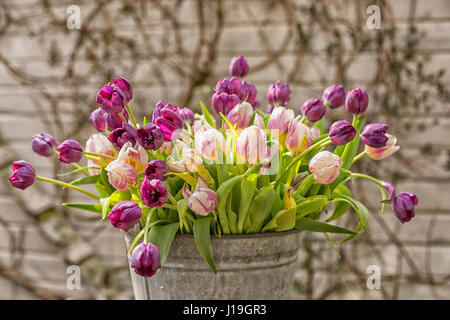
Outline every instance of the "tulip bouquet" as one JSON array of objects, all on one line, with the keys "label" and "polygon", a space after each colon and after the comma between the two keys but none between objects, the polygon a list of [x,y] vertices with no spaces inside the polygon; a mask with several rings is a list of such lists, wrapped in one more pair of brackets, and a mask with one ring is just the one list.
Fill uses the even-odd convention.
[{"label": "tulip bouquet", "polygon": [[[118,78],[103,86],[97,95],[98,108],[92,112],[90,119],[97,132],[89,138],[84,149],[76,140],[66,140],[59,144],[47,133],[34,135],[31,148],[42,157],[56,155],[61,162],[73,165],[74,170],[63,175],[83,174],[83,177],[67,182],[36,176],[34,168],[26,161],[15,161],[10,182],[14,187],[25,189],[38,180],[49,182],[84,193],[97,201],[93,204],[63,203],[64,206],[95,212],[111,222],[112,226],[128,232],[131,227],[140,229],[130,247],[131,265],[137,274],[146,277],[153,276],[165,261],[173,238],[177,233],[193,234],[199,253],[214,272],[215,264],[210,240],[211,236],[287,231],[296,229],[323,233],[330,242],[329,233],[345,234],[341,241],[350,240],[366,229],[369,221],[369,210],[353,197],[346,183],[353,179],[367,179],[380,187],[382,212],[389,202],[396,216],[402,223],[412,219],[419,199],[412,193],[396,193],[392,185],[365,174],[350,171],[352,164],[365,156],[378,160],[384,159],[399,149],[394,136],[387,133],[388,126],[382,123],[364,124],[369,98],[365,91],[359,88],[346,91],[340,84],[326,88],[321,98],[307,99],[296,116],[295,110],[287,107],[291,94],[289,86],[278,81],[269,87],[267,95],[269,106],[265,113],[260,110],[261,103],[256,99],[256,89],[253,84],[239,79],[248,73],[248,65],[243,57],[236,57],[230,63],[231,78],[226,78],[216,84],[211,102],[215,115],[201,102],[202,114],[161,102],[156,104],[151,118],[138,123],[129,104],[133,96],[132,87],[125,78]],[[352,122],[342,120],[332,123],[328,130],[324,130],[324,117],[328,109],[339,108],[342,104],[352,116]],[[348,229],[332,223],[348,212],[357,214],[358,222],[354,228]],[[83,185],[95,185],[96,193],[86,190]],[[87,158],[86,167],[78,164],[83,156]],[[359,145],[364,144],[364,150],[358,154]]]}]

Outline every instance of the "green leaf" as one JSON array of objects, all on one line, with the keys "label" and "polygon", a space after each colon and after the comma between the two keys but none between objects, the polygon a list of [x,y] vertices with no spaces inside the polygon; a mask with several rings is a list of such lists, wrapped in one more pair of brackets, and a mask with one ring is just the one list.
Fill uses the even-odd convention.
[{"label": "green leaf", "polygon": [[295,228],[301,230],[317,232],[341,233],[350,234],[354,234],[354,232],[350,230],[340,227],[329,224],[319,221],[308,218],[301,218],[296,221]]},{"label": "green leaf", "polygon": [[195,220],[193,227],[194,239],[198,250],[200,254],[204,260],[215,274],[217,272],[213,254],[211,244],[211,238],[210,229],[211,217],[205,217],[207,218],[202,218]]},{"label": "green leaf", "polygon": [[363,230],[367,227],[370,215],[368,209],[360,202],[344,194],[335,193],[333,194],[336,198],[334,199],[342,199],[347,201],[352,206],[356,213],[361,223],[361,226]]},{"label": "green leaf", "polygon": [[161,265],[163,265],[166,259],[172,242],[174,237],[179,229],[179,222],[168,224],[160,226],[159,225],[151,227],[149,234],[149,242],[153,243],[159,249],[161,257]]},{"label": "green leaf", "polygon": [[243,232],[244,222],[247,215],[250,204],[256,189],[257,179],[258,176],[255,172],[254,174],[250,174],[246,176],[242,179],[240,187],[241,197],[238,214],[238,232],[241,233]]},{"label": "green leaf", "polygon": [[248,211],[248,215],[250,224],[248,230],[247,228],[246,233],[256,233],[260,231],[264,223],[270,214],[270,210],[272,206],[274,195],[274,185],[272,184],[265,187],[257,193],[251,203]]},{"label": "green leaf", "polygon": [[68,203],[63,203],[62,205],[66,207],[74,208],[86,211],[102,214],[102,206],[99,204],[86,204]]},{"label": "green leaf", "polygon": [[226,210],[226,206],[229,195],[236,183],[238,183],[243,176],[236,176],[221,184],[217,190],[218,199],[218,203],[216,208],[218,213],[219,218],[223,233],[226,234],[230,234],[230,230]]},{"label": "green leaf", "polygon": [[83,171],[91,169],[100,169],[100,167],[91,166],[88,166],[84,167],[78,168],[69,172],[63,173],[64,174],[59,174],[56,176],[62,177],[66,176]]},{"label": "green leaf", "polygon": [[[142,229],[136,236],[130,246],[128,252],[128,254],[131,254],[132,251],[138,242],[142,237],[145,233],[145,229]],[[158,220],[153,222],[148,225],[149,230],[156,225],[161,224],[171,224],[172,222],[168,220]]]},{"label": "green leaf", "polygon": [[184,224],[184,220],[187,208],[188,208],[188,205],[185,199],[182,199],[177,202],[177,209],[179,217],[180,230],[182,230]]},{"label": "green leaf", "polygon": [[305,216],[311,213],[319,210],[329,203],[330,200],[325,196],[321,195],[317,195],[317,196],[310,197],[300,203],[297,207],[297,219]]},{"label": "green leaf", "polygon": [[211,127],[216,128],[216,125],[214,119],[210,113],[207,108],[201,100],[200,103],[200,104],[203,115],[206,121]]},{"label": "green leaf", "polygon": [[[347,212],[351,205],[347,202],[343,201],[340,201],[335,204],[333,215],[325,221],[330,222],[338,219],[344,215]],[[348,196],[351,196],[351,191],[345,186],[341,184],[336,188],[336,192],[338,192],[344,194]]]},{"label": "green leaf", "polygon": [[69,183],[72,185],[80,185],[95,184],[99,182],[100,175],[96,175],[94,176],[89,176],[83,177],[73,181]]},{"label": "green leaf", "polygon": [[107,216],[110,205],[111,196],[106,198],[102,198],[99,200],[102,210],[102,219],[103,221],[106,217]]},{"label": "green leaf", "polygon": [[109,196],[111,194],[115,191],[115,189],[109,182],[108,176],[106,171],[104,167],[103,169],[102,167],[100,177],[100,182],[103,186],[106,192],[108,192]]},{"label": "green leaf", "polygon": [[285,209],[284,209],[278,212],[274,218],[273,218],[263,227],[262,232],[275,229],[273,230],[277,232],[278,232],[290,230],[294,228],[296,223],[296,207]]}]

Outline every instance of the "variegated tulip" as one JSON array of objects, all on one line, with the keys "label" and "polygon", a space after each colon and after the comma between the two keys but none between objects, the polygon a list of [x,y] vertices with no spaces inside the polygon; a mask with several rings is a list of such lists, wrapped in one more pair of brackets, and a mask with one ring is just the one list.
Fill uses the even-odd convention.
[{"label": "variegated tulip", "polygon": [[212,190],[208,188],[202,187],[198,187],[192,192],[185,187],[183,191],[183,196],[187,202],[190,209],[197,215],[206,216],[217,207],[218,199],[217,193]]},{"label": "variegated tulip", "polygon": [[[111,142],[109,141],[107,137],[101,134],[92,134],[86,143],[86,151],[89,152],[106,155],[107,156],[114,157],[116,156],[115,152],[115,148]],[[97,166],[102,167],[106,163],[108,163],[112,160],[108,158],[101,158],[101,161],[93,159],[88,159],[88,166]],[[100,169],[88,169],[89,173],[92,175],[96,175],[100,174]]]},{"label": "variegated tulip", "polygon": [[311,146],[312,140],[312,134],[310,128],[304,124],[300,122],[298,118],[293,120],[289,123],[287,136],[285,142],[287,149],[295,155],[305,150]]},{"label": "variegated tulip", "polygon": [[323,184],[330,184],[335,181],[340,174],[340,170],[342,163],[342,161],[340,157],[328,151],[323,151],[318,153],[311,159],[309,164],[309,168],[315,179],[318,183]]},{"label": "variegated tulip", "polygon": [[391,155],[400,149],[400,148],[401,147],[396,145],[397,139],[395,136],[388,134],[385,135],[389,138],[388,139],[386,143],[386,146],[378,148],[371,147],[367,145],[365,147],[365,151],[367,155],[371,158],[375,160],[381,160]]},{"label": "variegated tulip", "polygon": [[222,160],[222,156],[226,149],[226,143],[225,139],[223,135],[220,131],[210,128],[212,129],[199,130],[195,136],[195,150],[204,158],[208,160],[215,161]]},{"label": "variegated tulip", "polygon": [[236,151],[238,158],[238,162],[243,162],[247,164],[256,164],[264,159],[268,159],[270,155],[269,149],[267,145],[267,137],[265,131],[255,126],[250,126],[242,131],[238,137],[236,143]]},{"label": "variegated tulip", "polygon": [[243,129],[249,126],[253,113],[253,108],[251,104],[247,102],[243,102],[239,104],[238,104],[232,108],[226,116],[228,120],[229,120],[231,124],[235,125],[236,129]]},{"label": "variegated tulip", "polygon": [[280,135],[286,132],[288,128],[289,124],[295,117],[294,111],[281,106],[274,109],[270,116],[268,124],[268,129],[271,133],[275,130],[279,130],[278,131]]},{"label": "variegated tulip", "polygon": [[118,160],[125,162],[129,164],[135,168],[138,174],[144,172],[146,166],[149,160],[147,151],[138,143],[133,147],[132,142],[126,142],[123,146],[118,156]]},{"label": "variegated tulip", "polygon": [[131,186],[137,183],[138,178],[138,174],[135,168],[129,164],[125,162],[117,160],[113,160],[106,168],[107,173],[108,171],[108,179],[111,185],[116,189],[122,191],[128,190]]},{"label": "variegated tulip", "polygon": [[253,125],[261,129],[265,130],[265,126],[264,121],[261,115],[257,113],[256,113],[253,121]]},{"label": "variegated tulip", "polygon": [[184,166],[185,170],[192,173],[196,173],[198,170],[198,166],[202,165],[203,161],[202,155],[193,149],[189,148],[185,148],[182,150],[181,161],[182,165]]}]

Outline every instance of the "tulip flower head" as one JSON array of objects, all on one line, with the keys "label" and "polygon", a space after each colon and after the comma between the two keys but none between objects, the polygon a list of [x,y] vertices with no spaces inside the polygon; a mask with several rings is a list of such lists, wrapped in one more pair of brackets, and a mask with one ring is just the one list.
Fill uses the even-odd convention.
[{"label": "tulip flower head", "polygon": [[365,151],[367,155],[371,158],[375,160],[381,160],[391,155],[400,149],[400,148],[401,147],[396,145],[397,139],[395,136],[388,134],[385,135],[389,138],[388,139],[385,146],[384,147],[376,148],[371,147],[367,145],[365,147]]},{"label": "tulip flower head", "polygon": [[184,122],[188,122],[191,126],[194,124],[194,113],[191,109],[187,108],[179,108],[179,112],[178,112],[180,116],[183,120]]},{"label": "tulip flower head", "polygon": [[326,108],[319,99],[309,99],[302,105],[301,110],[303,114],[308,120],[309,121],[314,122],[318,121],[323,118],[326,112]]},{"label": "tulip flower head", "polygon": [[167,188],[161,180],[157,179],[153,179],[151,180],[145,179],[141,185],[140,189],[141,197],[142,202],[149,207],[154,207],[161,206],[167,202],[168,198],[168,192]]},{"label": "tulip flower head", "polygon": [[136,133],[137,135],[137,141],[147,150],[155,150],[159,149],[164,141],[164,136],[162,132],[158,126],[152,123],[149,123],[143,127],[138,129]]},{"label": "tulip flower head", "polygon": [[79,142],[69,139],[70,140],[66,140],[59,145],[56,150],[60,153],[59,154],[58,160],[64,163],[78,163],[81,159],[83,155],[83,151],[82,147]]},{"label": "tulip flower head", "polygon": [[290,95],[291,91],[289,85],[280,83],[279,79],[277,82],[268,87],[267,98],[270,105],[274,106],[275,105],[284,106],[288,103],[290,99]]},{"label": "tulip flower head", "polygon": [[380,123],[374,123],[365,126],[361,132],[361,136],[364,143],[369,146],[374,148],[378,148],[385,147],[388,140],[388,136],[386,134],[388,127],[386,124]]},{"label": "tulip flower head", "polygon": [[212,190],[206,187],[201,187],[197,186],[193,193],[186,188],[184,188],[183,192],[183,196],[187,202],[190,209],[197,215],[206,216],[217,207],[218,199],[217,193]]},{"label": "tulip flower head", "polygon": [[253,108],[257,108],[259,106],[259,102],[256,99],[257,91],[255,86],[253,83],[244,81],[242,84],[240,94],[238,94],[241,100],[245,101],[251,104]]},{"label": "tulip flower head", "polygon": [[290,122],[294,120],[295,116],[294,111],[281,106],[274,109],[270,116],[268,124],[268,130],[271,132],[275,131],[273,130],[278,130],[279,134],[282,134],[287,132],[288,128]]},{"label": "tulip flower head", "polygon": [[123,122],[125,123],[122,123],[122,127],[116,129],[111,132],[108,138],[113,144],[116,149],[120,150],[126,142],[131,142],[133,146],[136,143],[137,137],[138,139],[136,129],[127,123]]},{"label": "tulip flower head", "polygon": [[368,106],[369,99],[367,94],[365,90],[358,88],[350,90],[349,90],[346,95],[345,104],[346,109],[348,113],[355,114],[361,114],[365,112]]},{"label": "tulip flower head", "polygon": [[314,156],[310,161],[309,168],[314,177],[315,181],[321,184],[330,184],[335,181],[340,174],[340,170],[342,163],[342,161],[340,157],[328,151],[321,151]]},{"label": "tulip flower head", "polygon": [[418,198],[415,194],[408,192],[403,192],[395,197],[391,205],[395,215],[402,223],[410,221],[415,215],[415,206],[418,205]]},{"label": "tulip flower head", "polygon": [[[112,157],[116,157],[115,149],[111,142],[109,141],[107,137],[101,134],[92,134],[86,143],[86,151],[89,152],[100,154]],[[88,159],[88,166],[100,166],[98,167],[104,166],[104,163],[108,163],[112,160],[106,157],[105,158],[101,158],[101,162],[95,159]],[[89,173],[93,175],[101,173],[98,169],[89,169]]]},{"label": "tulip flower head", "polygon": [[322,95],[323,104],[328,107],[328,106],[333,109],[340,107],[341,105],[345,103],[346,94],[343,86],[341,85],[334,85],[327,87],[324,91]]},{"label": "tulip flower head", "polygon": [[53,151],[57,146],[55,139],[50,135],[46,133],[43,133],[39,134],[34,134],[31,142],[32,150],[36,153],[42,156],[46,157],[50,157],[53,153]]},{"label": "tulip flower head", "polygon": [[393,198],[395,194],[395,189],[393,185],[389,183],[386,182],[382,182],[382,186],[388,190],[389,191],[389,195],[386,199],[386,201],[392,201]]},{"label": "tulip flower head", "polygon": [[341,120],[335,122],[330,126],[329,133],[330,140],[337,145],[344,145],[353,140],[356,135],[356,130],[352,124],[346,120]]},{"label": "tulip flower head", "polygon": [[216,129],[211,128],[204,131],[199,131],[195,136],[195,149],[197,153],[207,160],[218,162],[221,162],[223,153],[226,152],[226,142],[224,137],[222,133]]},{"label": "tulip flower head", "polygon": [[292,152],[295,155],[305,150],[311,146],[312,140],[312,134],[310,128],[304,124],[299,121],[299,119],[294,119],[289,123],[288,127],[288,131],[285,143],[288,150]]},{"label": "tulip flower head", "polygon": [[101,107],[100,107],[91,112],[90,119],[90,120],[95,129],[100,132],[104,132],[106,128],[106,121],[104,116],[104,112],[105,113]]},{"label": "tulip flower head", "polygon": [[159,127],[163,134],[164,141],[171,141],[175,135],[175,132],[183,128],[184,122],[182,118],[180,117],[178,108],[171,105],[167,105],[161,109],[158,114],[155,118],[154,124],[155,124]]},{"label": "tulip flower head", "polygon": [[255,164],[259,163],[262,159],[268,159],[270,155],[269,147],[267,145],[267,137],[265,131],[255,126],[250,126],[242,131],[238,137],[236,143],[236,150],[239,162],[249,164]]},{"label": "tulip flower head", "polygon": [[[122,109],[122,111],[118,113],[104,113],[104,118],[106,122],[107,127],[110,132],[114,130],[123,126],[124,121],[122,118],[123,117],[125,119],[125,123],[128,122],[129,117],[128,114],[125,109]],[[121,113],[122,115],[122,117],[121,117]]]},{"label": "tulip flower head", "polygon": [[136,246],[133,250],[131,254],[131,266],[138,275],[145,277],[152,277],[161,267],[161,258],[160,253],[157,247],[151,243],[142,242]]},{"label": "tulip flower head", "polygon": [[235,94],[219,93],[214,93],[213,97],[212,98],[212,106],[214,110],[218,113],[223,113],[221,114],[227,115],[231,110],[232,109],[241,102],[240,98],[236,95]]},{"label": "tulip flower head", "polygon": [[132,97],[132,88],[129,82],[125,78],[121,77],[116,79],[113,79],[113,83],[109,83],[104,85],[100,91],[98,92],[96,101],[100,106],[106,113],[117,113],[121,112],[124,106],[126,106]]},{"label": "tulip flower head", "polygon": [[144,172],[145,168],[148,163],[148,154],[146,150],[138,143],[134,146],[130,142],[126,142],[120,151],[118,156],[118,160],[129,164],[136,169],[138,174]]},{"label": "tulip flower head", "polygon": [[125,230],[123,231],[128,231],[131,227],[138,223],[141,217],[142,213],[141,209],[137,203],[132,201],[121,201],[114,206],[111,210],[108,216],[109,219],[114,228],[119,228]]},{"label": "tulip flower head", "polygon": [[170,171],[168,167],[164,161],[158,159],[154,159],[148,163],[145,169],[145,177],[149,180],[158,179],[164,182],[167,178],[166,174]]},{"label": "tulip flower head", "polygon": [[240,56],[241,57],[233,57],[230,64],[229,69],[231,76],[238,77],[244,77],[248,74],[249,70],[249,67],[244,57]]},{"label": "tulip flower head", "polygon": [[235,105],[229,112],[226,117],[230,122],[231,123],[236,126],[236,129],[243,129],[249,126],[253,113],[253,108],[251,104],[247,102],[242,102],[242,103]]},{"label": "tulip flower head", "polygon": [[265,125],[264,120],[260,114],[256,113],[255,114],[253,122],[253,125],[263,130],[265,130]]},{"label": "tulip flower head", "polygon": [[135,168],[131,165],[123,161],[118,160],[114,160],[105,168],[108,173],[108,180],[111,185],[116,189],[122,191],[128,190],[132,186],[136,184],[138,180],[138,174]]},{"label": "tulip flower head", "polygon": [[10,176],[9,180],[12,186],[19,189],[24,190],[31,186],[35,182],[36,178],[35,170],[33,166],[24,160],[14,161],[12,165],[13,174]]}]

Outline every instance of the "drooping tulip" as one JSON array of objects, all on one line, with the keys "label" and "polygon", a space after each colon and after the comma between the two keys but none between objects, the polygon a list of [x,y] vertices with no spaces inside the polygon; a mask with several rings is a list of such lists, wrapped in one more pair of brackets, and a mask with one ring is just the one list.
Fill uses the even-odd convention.
[{"label": "drooping tulip", "polygon": [[[86,143],[86,151],[89,152],[100,154],[112,157],[116,156],[114,147],[107,137],[101,134],[92,134]],[[107,157],[101,158],[101,162],[95,159],[88,159],[88,166],[98,166],[100,167],[104,165],[104,163],[108,163],[112,160]],[[92,175],[100,174],[100,170],[96,169],[89,169],[89,173]]]},{"label": "drooping tulip", "polygon": [[346,94],[343,86],[341,85],[334,85],[327,87],[324,91],[322,95],[323,104],[327,107],[329,107],[333,109],[340,107],[341,105],[345,103]]},{"label": "drooping tulip", "polygon": [[365,145],[365,151],[367,155],[371,158],[375,160],[381,160],[391,155],[400,149],[400,148],[401,147],[396,145],[397,139],[395,136],[388,134],[385,135],[389,138],[388,139],[386,143],[386,146],[378,148],[374,148],[367,145]]},{"label": "drooping tulip", "polygon": [[36,153],[40,155],[45,157],[49,157],[53,154],[53,150],[57,147],[56,141],[55,141],[54,137],[46,133],[41,133],[39,134],[34,134],[31,142],[32,150]]},{"label": "drooping tulip", "polygon": [[294,119],[289,123],[288,127],[288,131],[285,143],[288,150],[295,154],[302,152],[311,146],[312,140],[312,135],[311,131],[309,127],[302,123],[298,119]]},{"label": "drooping tulip", "polygon": [[267,137],[265,131],[255,126],[250,126],[242,131],[238,137],[236,141],[236,152],[238,157],[238,161],[242,161],[247,164],[256,164],[262,160],[270,158],[270,151],[267,145]]},{"label": "drooping tulip", "polygon": [[113,144],[116,149],[120,150],[126,142],[130,142],[134,145],[136,143],[137,137],[136,129],[132,126],[127,123],[123,122],[125,123],[122,123],[122,127],[116,129],[111,132],[108,138]]},{"label": "drooping tulip", "polygon": [[310,161],[309,165],[309,169],[313,174],[315,181],[321,184],[330,184],[335,181],[340,174],[340,169],[342,164],[342,160],[339,156],[328,151],[321,151],[314,156]]},{"label": "drooping tulip", "polygon": [[145,277],[151,277],[156,274],[157,270],[161,268],[161,258],[160,253],[157,247],[151,243],[142,242],[136,246],[133,250],[131,254],[131,266],[138,275]]},{"label": "drooping tulip", "polygon": [[145,177],[149,180],[158,179],[164,182],[167,178],[166,174],[170,171],[168,167],[164,161],[157,159],[155,159],[150,161],[147,165],[145,169]]},{"label": "drooping tulip", "polygon": [[128,190],[132,186],[136,184],[138,179],[138,174],[135,168],[129,164],[125,162],[117,160],[113,160],[106,168],[107,173],[108,171],[108,180],[111,185],[116,189],[122,191]]},{"label": "drooping tulip", "polygon": [[268,124],[268,130],[271,132],[275,131],[273,130],[278,130],[279,134],[284,134],[282,133],[288,132],[287,131],[289,124],[295,117],[294,111],[292,109],[288,109],[284,107],[278,107],[273,110],[273,111],[270,116]]},{"label": "drooping tulip", "polygon": [[323,118],[326,112],[326,108],[322,103],[320,99],[309,99],[302,105],[301,110],[303,114],[309,121],[314,122],[318,121]]},{"label": "drooping tulip", "polygon": [[125,162],[129,164],[136,169],[138,174],[144,172],[145,168],[148,163],[148,154],[146,150],[138,143],[133,146],[130,142],[126,142],[123,146],[119,153],[118,158],[119,161]]},{"label": "drooping tulip", "polygon": [[132,88],[129,82],[125,78],[121,77],[116,79],[113,79],[113,83],[109,83],[104,85],[100,91],[98,92],[96,101],[100,106],[106,113],[117,113],[121,112],[124,106],[126,106],[132,97]]},{"label": "drooping tulip", "polygon": [[289,101],[290,99],[290,95],[291,91],[289,85],[280,83],[279,79],[277,82],[268,87],[267,98],[270,105],[272,105],[272,106],[276,104],[281,106],[285,106]]},{"label": "drooping tulip", "polygon": [[358,88],[350,90],[349,90],[346,95],[345,104],[346,109],[348,113],[355,114],[361,114],[365,112],[368,106],[369,98],[365,90]]},{"label": "drooping tulip", "polygon": [[105,113],[101,107],[100,107],[91,112],[90,119],[90,120],[95,129],[100,132],[104,132],[106,128],[106,121],[104,115]]},{"label": "drooping tulip", "polygon": [[415,206],[418,205],[418,197],[413,193],[407,192],[403,192],[395,197],[391,205],[395,215],[402,223],[410,221],[415,215]]},{"label": "drooping tulip", "polygon": [[253,113],[253,108],[251,104],[247,102],[243,102],[239,104],[238,104],[232,108],[226,116],[230,123],[236,126],[236,129],[243,129],[249,126]]},{"label": "drooping tulip", "polygon": [[204,158],[208,160],[217,161],[222,160],[221,156],[226,150],[226,142],[224,137],[222,133],[216,129],[210,128],[203,131],[199,131],[195,136],[195,150]]},{"label": "drooping tulip", "polygon": [[240,57],[233,57],[230,64],[229,69],[231,76],[238,77],[244,77],[248,74],[249,68],[247,63],[244,57],[242,56],[238,56]]},{"label": "drooping tulip", "polygon": [[388,140],[388,136],[386,134],[388,127],[386,124],[380,123],[374,123],[365,126],[362,131],[361,134],[362,141],[367,145],[374,148],[378,148],[385,147]]},{"label": "drooping tulip", "polygon": [[121,201],[114,206],[111,210],[108,216],[109,219],[114,228],[119,228],[125,230],[123,231],[128,231],[131,227],[138,223],[141,217],[142,213],[141,209],[137,203],[132,201]]},{"label": "drooping tulip", "polygon": [[217,207],[218,199],[217,193],[212,190],[208,188],[204,187],[199,187],[197,186],[193,193],[186,188],[183,189],[183,196],[187,202],[190,209],[197,215],[206,216]]},{"label": "drooping tulip", "polygon": [[63,141],[56,149],[59,153],[59,155],[58,160],[64,163],[78,163],[81,159],[83,155],[83,151],[82,147],[79,142],[76,141],[71,139],[70,139]]},{"label": "drooping tulip", "polygon": [[13,173],[9,179],[10,183],[13,187],[18,188],[24,190],[30,186],[35,182],[36,178],[35,170],[33,166],[29,163],[23,160],[14,161],[12,165],[12,169]]},{"label": "drooping tulip", "polygon": [[164,141],[164,136],[162,132],[158,126],[152,123],[149,123],[143,127],[138,129],[136,133],[137,133],[137,141],[147,150],[155,150],[159,149]]},{"label": "drooping tulip", "polygon": [[344,145],[353,140],[356,135],[356,130],[352,124],[346,120],[341,120],[335,122],[330,126],[329,133],[330,140],[337,145]]},{"label": "drooping tulip", "polygon": [[145,179],[141,185],[140,189],[141,197],[142,202],[149,207],[155,207],[160,206],[166,203],[168,199],[168,191],[166,186],[161,180],[157,179],[153,179],[151,180]]}]

